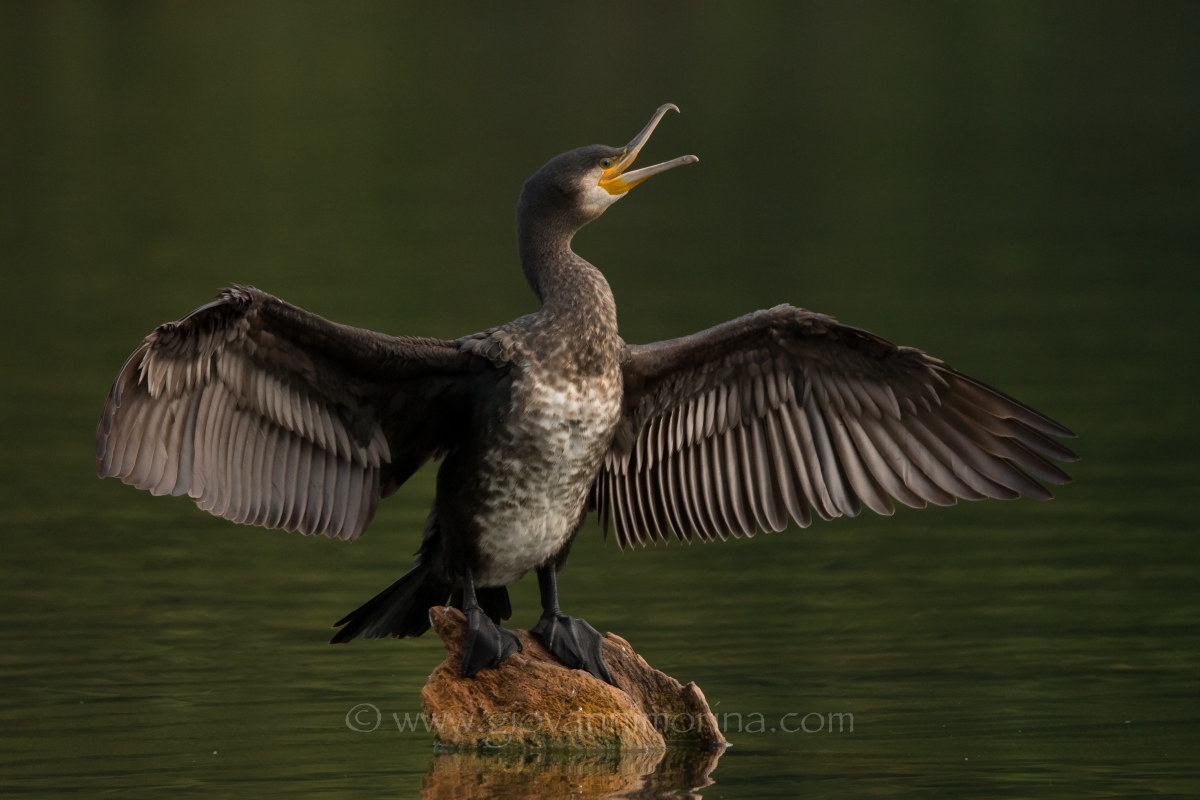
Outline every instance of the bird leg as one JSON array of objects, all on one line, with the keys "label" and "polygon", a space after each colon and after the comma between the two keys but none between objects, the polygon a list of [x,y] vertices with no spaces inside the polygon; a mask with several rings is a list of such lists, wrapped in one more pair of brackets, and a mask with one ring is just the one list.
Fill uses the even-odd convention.
[{"label": "bird leg", "polygon": [[601,653],[601,637],[597,630],[584,620],[562,614],[558,605],[556,569],[552,564],[541,566],[537,571],[543,614],[530,633],[538,637],[546,648],[568,667],[586,670],[597,678],[611,684],[615,684]]},{"label": "bird leg", "polygon": [[513,633],[501,628],[489,618],[479,605],[471,571],[468,567],[463,576],[462,609],[466,616],[468,624],[462,669],[462,677],[472,677],[482,669],[497,666],[511,655],[521,650],[520,639]]}]

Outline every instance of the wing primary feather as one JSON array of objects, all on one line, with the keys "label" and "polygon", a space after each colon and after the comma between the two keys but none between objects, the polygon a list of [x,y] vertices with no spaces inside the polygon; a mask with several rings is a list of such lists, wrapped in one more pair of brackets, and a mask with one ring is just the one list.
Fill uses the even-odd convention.
[{"label": "wing primary feather", "polygon": [[797,431],[798,421],[803,420],[803,413],[790,402],[780,408],[779,423],[795,477],[799,485],[800,496],[799,501],[802,507],[802,512],[800,516],[793,515],[803,528],[812,523],[811,511],[815,510],[822,518],[829,519],[838,513],[828,495],[827,490],[819,476],[812,474],[819,469],[812,458],[810,439],[801,440],[801,434]]},{"label": "wing primary feather", "polygon": [[726,430],[734,429],[741,424],[742,414],[742,397],[743,387],[737,384],[726,384],[726,417],[725,424]]},{"label": "wing primary feather", "polygon": [[668,450],[664,457],[671,458],[677,453],[681,446],[682,434],[682,423],[683,411],[677,406],[672,408],[667,420],[668,428]]},{"label": "wing primary feather", "polygon": [[636,473],[631,469],[626,469],[621,476],[621,483],[626,497],[632,529],[635,533],[640,544],[645,544],[646,538],[646,533],[649,529],[643,507],[642,494],[636,489]]},{"label": "wing primary feather", "polygon": [[[651,467],[642,470],[640,477],[641,490],[648,500],[654,519],[653,540],[668,540],[671,532],[671,523],[662,481],[664,461],[656,457]],[[656,418],[653,422],[653,440],[647,444],[661,456],[662,430],[662,418]]]},{"label": "wing primary feather", "polygon": [[661,469],[662,462],[667,456],[669,446],[667,429],[668,425],[668,419],[661,416],[654,419],[655,431],[655,465],[657,469]]},{"label": "wing primary feather", "polygon": [[333,475],[329,516],[322,533],[327,532],[339,539],[345,540],[347,530],[346,519],[349,502],[348,491],[350,482],[349,477],[349,462],[337,455],[328,459]]},{"label": "wing primary feather", "polygon": [[311,513],[310,509],[314,502],[313,492],[310,483],[310,478],[316,456],[321,452],[307,439],[297,438],[298,448],[296,455],[295,488],[296,495],[291,518],[289,522],[289,529],[304,532],[305,521]]},{"label": "wing primary feather", "polygon": [[309,441],[319,445],[316,422],[314,418],[314,408],[310,397],[306,393],[297,392],[296,394],[300,425],[300,434]]},{"label": "wing primary feather", "polygon": [[924,472],[946,492],[955,497],[970,500],[980,500],[987,497],[963,479],[963,474],[969,470],[972,475],[976,474],[942,442],[936,440],[917,419],[908,419],[906,428],[898,419],[887,415],[883,420],[894,438],[909,436],[909,452],[920,453],[919,458],[928,465]]},{"label": "wing primary feather", "polygon": [[206,437],[212,444],[213,455],[210,467],[211,513],[223,517],[227,514],[231,499],[231,489],[229,482],[231,456],[230,427],[232,420],[233,406],[232,399],[224,385],[214,387],[216,396],[214,421],[210,430],[206,431]]},{"label": "wing primary feather", "polygon": [[862,416],[862,411],[854,394],[850,389],[844,376],[836,372],[823,372],[823,383],[827,383],[829,390],[828,394],[831,398],[835,398],[834,407],[843,414],[849,416]]},{"label": "wing primary feather", "polygon": [[175,484],[170,491],[170,495],[177,496],[189,494],[195,478],[196,448],[196,426],[202,399],[207,390],[204,386],[199,386],[192,393],[188,399],[186,418],[180,434],[178,457],[179,468]]},{"label": "wing primary feather", "polygon": [[605,467],[598,475],[592,490],[592,498],[597,516],[601,526],[603,537],[607,541],[610,531],[610,521],[608,511],[608,504],[606,492],[606,487],[611,470]]},{"label": "wing primary feather", "polygon": [[[593,490],[597,515],[601,524],[604,538],[607,540],[610,530],[612,530],[611,499],[610,485],[613,473],[611,469],[606,468],[601,471],[596,480]],[[613,531],[619,548],[623,549],[624,545],[619,531]]]},{"label": "wing primary feather", "polygon": [[890,385],[869,379],[863,379],[857,384],[870,396],[874,406],[881,416],[888,416],[898,420],[901,415],[900,406]]},{"label": "wing primary feather", "polygon": [[278,382],[280,397],[280,422],[288,430],[303,436],[303,425],[301,419],[301,398],[285,382]]},{"label": "wing primary feather", "polygon": [[254,441],[253,439],[256,416],[250,409],[242,408],[237,411],[238,425],[238,438],[234,462],[237,466],[236,478],[238,485],[236,496],[237,523],[246,523],[250,521],[255,498],[254,487],[257,477],[252,471]]},{"label": "wing primary feather", "polygon": [[685,453],[685,460],[688,484],[689,504],[696,527],[697,534],[705,541],[711,541],[718,536],[712,524],[711,515],[706,512],[706,498],[701,475],[700,456],[700,448],[696,446],[689,446]]},{"label": "wing primary feather", "polygon": [[864,412],[863,416],[868,416],[877,419],[883,416],[883,411],[876,403],[872,394],[866,387],[871,383],[870,379],[864,379],[856,377],[846,377],[843,382],[857,402],[860,409]]},{"label": "wing primary feather", "polygon": [[[654,475],[657,485],[657,494],[661,499],[667,527],[664,533],[663,540],[669,539],[669,534],[680,536],[680,525],[675,516],[674,502],[672,498],[669,486],[669,464],[665,456],[657,461],[654,470]],[[665,437],[665,433],[660,434]]]},{"label": "wing primary feather", "polygon": [[672,453],[669,460],[672,494],[684,536],[684,540],[690,542],[699,530],[692,516],[684,451],[682,449]]},{"label": "wing primary feather", "polygon": [[201,509],[210,510],[213,496],[218,490],[216,483],[216,449],[217,438],[209,433],[214,429],[214,420],[220,409],[221,398],[224,393],[222,388],[206,385],[195,435],[196,468],[194,479],[189,495]]},{"label": "wing primary feather", "polygon": [[728,421],[729,387],[726,385],[718,385],[714,390],[715,394],[716,406],[714,417],[714,433],[722,433],[729,428]]},{"label": "wing primary feather", "polygon": [[633,449],[630,457],[632,461],[629,467],[632,471],[645,471],[653,460],[651,441],[652,441],[654,419],[646,422],[636,436]]},{"label": "wing primary feather", "polygon": [[201,390],[192,445],[194,456],[193,478],[188,488],[188,496],[197,501],[205,495],[211,454],[209,450],[211,438],[205,435],[205,431],[209,429],[209,423],[212,413],[213,399],[219,392],[211,386],[204,386]]},{"label": "wing primary feather", "polygon": [[178,481],[180,466],[179,458],[183,435],[188,423],[187,417],[191,395],[176,396],[163,403],[165,422],[158,432],[157,441],[156,464],[153,471],[156,477],[155,483],[147,488],[153,495],[160,496],[171,492]]},{"label": "wing primary feather", "polygon": [[829,491],[830,496],[840,512],[853,518],[861,512],[861,503],[863,499],[855,490],[853,483],[848,476],[848,468],[838,459],[838,452],[823,413],[817,406],[815,398],[810,398],[804,407],[804,419],[810,432],[820,466],[819,473]]},{"label": "wing primary feather", "polygon": [[722,434],[715,434],[704,441],[701,446],[705,448],[710,489],[714,500],[715,510],[714,514],[722,539],[727,539],[737,528],[737,523],[732,515],[728,497],[729,481],[724,469],[724,456],[722,452]]},{"label": "wing primary feather", "polygon": [[109,473],[126,479],[136,462],[138,446],[144,434],[142,422],[148,403],[143,392],[129,391],[121,410],[124,415],[123,425],[111,435],[115,443],[111,445],[107,455],[106,466]]},{"label": "wing primary feather", "polygon": [[271,424],[258,414],[252,414],[248,425],[245,455],[245,464],[247,485],[246,518],[249,524],[261,525],[266,513],[266,506],[271,490],[269,465],[266,460],[269,456],[264,453],[266,438],[264,427]]},{"label": "wing primary feather", "polygon": [[926,508],[927,502],[909,487],[907,482],[911,476],[907,469],[902,475],[897,468],[907,468],[907,464],[897,465],[890,461],[871,438],[865,433],[860,419],[848,416],[842,419],[846,430],[861,460],[874,480],[886,493],[909,507],[918,508]]},{"label": "wing primary feather", "polygon": [[[841,507],[842,503],[836,502],[826,481],[824,475],[827,468],[820,454],[822,445],[828,446],[828,442],[819,443],[810,424],[808,413],[802,407],[790,406],[791,425],[796,441],[794,456],[803,460],[805,471],[812,488],[808,495],[809,501],[820,518],[828,521],[842,515]],[[836,462],[832,466],[836,473]]]},{"label": "wing primary feather", "polygon": [[968,480],[969,485],[993,499],[1012,499],[1019,496],[1019,492],[1008,485],[1006,471],[998,468],[1000,460],[983,449],[975,439],[942,417],[931,415],[918,420],[928,429],[933,439],[945,442],[962,461],[970,467],[971,472],[962,476],[966,481],[973,473],[977,479]]},{"label": "wing primary feather", "polygon": [[288,530],[296,530],[300,513],[299,510],[303,503],[300,485],[301,460],[306,443],[297,435],[286,429],[280,429],[279,435],[283,452],[281,478],[284,488],[280,518],[278,527]]},{"label": "wing primary feather", "polygon": [[[859,436],[869,441],[906,490],[920,499],[920,505],[913,507],[923,507],[927,503],[943,506],[955,505],[956,498],[938,485],[928,473],[934,471],[933,465],[922,458],[923,448],[912,447],[912,436],[903,430],[895,437],[882,422],[882,417],[870,418],[854,422]],[[906,449],[900,442],[909,443]]]},{"label": "wing primary feather", "polygon": [[1076,461],[1078,457],[1073,451],[1014,417],[1004,417],[995,415],[1003,412],[1004,408],[990,408],[972,404],[968,399],[961,396],[952,395],[945,400],[944,405],[955,410],[960,417],[980,427],[999,438],[1016,440],[1040,456],[1066,462]]},{"label": "wing primary feather", "polygon": [[659,512],[661,505],[661,498],[654,489],[654,469],[643,465],[632,475],[635,481],[635,490],[644,503],[644,507],[647,513],[647,537],[654,542],[664,537],[665,531],[663,517]]},{"label": "wing primary feather", "polygon": [[623,539],[630,545],[639,544],[644,544],[629,516],[628,497],[625,491],[624,478],[619,469],[614,468],[610,473],[610,479],[608,486],[610,506],[615,528]]},{"label": "wing primary feather", "polygon": [[767,406],[767,401],[765,383],[761,369],[756,369],[751,372],[751,383],[753,391],[753,405],[754,415],[760,419],[766,412]]},{"label": "wing primary feather", "polygon": [[958,427],[979,427],[979,432],[976,437],[984,449],[1011,462],[1036,477],[1049,483],[1060,485],[1071,481],[1068,475],[1027,444],[1027,436],[1045,438],[1040,434],[1013,420],[980,419],[987,416],[985,412],[972,414],[957,403],[946,402],[946,410]]},{"label": "wing primary feather", "polygon": [[845,471],[847,477],[857,496],[870,508],[878,514],[889,516],[895,512],[890,499],[871,476],[870,472],[864,465],[857,450],[851,441],[844,420],[835,414],[829,420],[828,430],[838,456],[837,462]]},{"label": "wing primary feather", "polygon": [[347,496],[348,500],[342,538],[346,540],[354,540],[361,531],[361,523],[364,506],[369,503],[369,493],[366,489],[366,482],[370,473],[352,466],[348,470]]},{"label": "wing primary feather", "polygon": [[778,407],[780,400],[779,391],[776,378],[777,373],[774,365],[772,362],[765,371],[764,380],[766,393],[767,407],[772,410]]},{"label": "wing primary feather", "polygon": [[702,512],[707,522],[710,537],[715,536],[725,540],[728,536],[728,528],[718,507],[717,495],[714,472],[711,460],[711,436],[707,436],[699,441],[694,449],[699,475],[698,504],[702,501]]},{"label": "wing primary feather", "polygon": [[996,416],[1013,418],[1046,435],[1064,438],[1071,438],[1075,436],[1071,430],[1003,393],[993,388],[959,373],[944,368],[938,371],[938,377],[951,388],[953,394],[973,398],[976,404],[986,408],[993,409]]},{"label": "wing primary feather", "polygon": [[774,470],[786,509],[793,519],[804,528],[812,523],[809,509],[802,490],[796,490],[800,479],[795,470],[789,468],[790,448],[783,432],[780,417],[787,415],[787,408],[778,408],[767,415],[766,419],[768,439],[772,443],[771,452]]},{"label": "wing primary feather", "polygon": [[259,429],[260,419],[258,414],[248,409],[243,409],[242,436],[240,460],[242,473],[242,482],[240,506],[240,516],[243,523],[256,524],[255,513],[261,497],[261,471],[255,469],[255,460],[259,445]]},{"label": "wing primary feather", "polygon": [[329,417],[332,424],[333,435],[337,444],[336,452],[339,457],[347,462],[353,462],[356,455],[356,448],[352,447],[351,443],[344,424],[336,413],[330,413]]},{"label": "wing primary feather", "polygon": [[746,426],[739,426],[734,430],[742,475],[743,496],[748,510],[747,516],[752,523],[746,535],[750,537],[759,530],[769,531],[770,527],[759,497],[760,483],[754,469],[756,460],[753,450],[753,444],[750,440],[751,435]]},{"label": "wing primary feather", "polygon": [[704,408],[704,412],[703,439],[711,439],[716,430],[717,400],[718,389],[711,389],[705,393]]},{"label": "wing primary feather", "polygon": [[699,397],[692,397],[684,406],[684,434],[682,444],[683,447],[690,447],[697,439],[698,407]]},{"label": "wing primary feather", "polygon": [[1009,445],[1011,449],[1011,458],[1020,468],[1030,473],[1033,477],[1051,484],[1062,485],[1069,483],[1071,479],[1067,473],[1034,452],[1021,441],[1011,441]]},{"label": "wing primary feather", "polygon": [[[1018,454],[1007,440],[1000,438],[981,428],[975,428],[972,438],[984,453],[991,457],[992,471],[989,475],[1024,496],[1040,500],[1051,499],[1052,493],[1024,472],[1011,456]],[[946,421],[960,431],[972,428],[971,420],[965,419],[955,413],[946,414]]]},{"label": "wing primary feather", "polygon": [[267,424],[265,434],[266,440],[263,447],[264,461],[262,468],[265,473],[269,474],[269,489],[266,500],[263,522],[265,526],[272,528],[280,527],[286,505],[287,485],[285,481],[286,459],[288,444],[287,439],[281,435],[281,428],[276,424]]},{"label": "wing primary feather", "polygon": [[1080,457],[1072,450],[1035,429],[1029,428],[1019,421],[1011,420],[1009,424],[1009,435],[1025,447],[1043,458],[1052,459],[1068,463],[1078,461]]},{"label": "wing primary feather", "polygon": [[253,524],[262,525],[270,516],[270,502],[272,497],[276,496],[272,480],[273,474],[270,449],[271,445],[270,432],[275,426],[269,421],[257,417],[252,432],[252,443],[251,479],[253,483],[251,517]]},{"label": "wing primary feather", "polygon": [[317,528],[312,532],[316,534],[324,534],[333,530],[332,524],[337,503],[338,485],[338,460],[331,449],[326,449],[324,456],[324,471],[322,487],[322,511]]},{"label": "wing primary feather", "polygon": [[163,448],[161,433],[163,426],[162,421],[168,404],[159,402],[148,404],[141,426],[144,433],[140,438],[138,446],[134,451],[134,456],[128,479],[131,484],[141,489],[146,489],[157,483],[159,479],[156,469],[162,462],[158,454]]},{"label": "wing primary feather", "polygon": [[238,408],[235,400],[231,405],[228,426],[221,432],[227,441],[227,448],[224,475],[228,488],[228,504],[223,515],[235,522],[244,522],[244,506],[245,478],[244,451],[246,438],[245,431],[248,415]]},{"label": "wing primary feather", "polygon": [[616,484],[618,480],[618,476],[615,470],[610,470],[607,474],[606,488],[607,504],[619,545],[623,548],[630,546],[637,541],[630,536],[631,532],[626,528],[621,518],[618,504]]},{"label": "wing primary feather", "polygon": [[306,501],[304,514],[301,519],[300,532],[306,535],[312,535],[320,529],[320,522],[323,511],[324,501],[325,462],[326,450],[309,441],[309,469],[306,484],[302,486]]},{"label": "wing primary feather", "polygon": [[628,499],[626,492],[623,477],[618,473],[613,475],[613,484],[612,484],[616,517],[618,521],[618,527],[623,530],[625,539],[630,542],[642,543],[636,527],[631,518]]},{"label": "wing primary feather", "polygon": [[724,460],[724,473],[728,480],[730,505],[738,525],[732,532],[736,538],[742,535],[752,536],[755,530],[754,520],[746,508],[744,484],[747,477],[743,471],[740,449],[738,442],[738,428],[730,427],[721,437]]},{"label": "wing primary feather", "polygon": [[355,538],[364,531],[373,519],[380,494],[379,469],[370,467],[364,477],[363,489],[364,493],[360,516],[356,529]]},{"label": "wing primary feather", "polygon": [[786,527],[787,517],[781,490],[776,482],[776,476],[772,469],[771,451],[774,447],[774,443],[769,441],[764,425],[764,416],[754,418],[751,427],[751,439],[755,473],[758,485],[760,501],[769,527],[763,528],[767,532],[780,532]]}]

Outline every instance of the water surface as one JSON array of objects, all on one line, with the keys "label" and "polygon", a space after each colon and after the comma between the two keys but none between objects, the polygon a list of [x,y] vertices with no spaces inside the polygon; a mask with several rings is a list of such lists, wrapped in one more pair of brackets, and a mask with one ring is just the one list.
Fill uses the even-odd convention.
[{"label": "water surface", "polygon": [[[632,765],[595,759],[574,771],[549,757],[437,754],[426,732],[394,723],[419,714],[419,688],[441,657],[436,639],[328,646],[329,624],[407,568],[433,489],[424,471],[384,505],[367,536],[353,545],[243,528],[92,475],[92,430],[110,381],[141,336],[233,282],[251,283],[340,321],[392,332],[457,337],[534,309],[515,260],[510,221],[519,183],[551,154],[582,143],[626,141],[660,102],[676,101],[685,113],[665,120],[646,157],[698,153],[702,162],[645,185],[578,237],[577,248],[609,274],[629,342],[676,336],[779,301],[807,306],[928,351],[1040,408],[1080,432],[1077,480],[1050,503],[986,503],[837,522],[744,541],[621,552],[589,523],[561,580],[565,608],[629,639],[656,667],[702,686],[733,743],[698,794],[705,797],[886,796],[1181,796],[1200,792],[1200,604],[1195,533],[1198,244],[1196,11],[1190,5],[1050,4],[799,5],[748,8],[693,4],[671,16],[622,4],[602,14],[545,3],[464,14],[386,5],[40,3],[1,9],[0,256],[5,278],[1,464],[0,788],[18,794],[413,796],[471,780],[496,795],[665,791]],[[517,626],[537,620],[536,586],[530,578],[513,588]],[[385,722],[370,733],[351,731],[346,713],[369,702]]]}]

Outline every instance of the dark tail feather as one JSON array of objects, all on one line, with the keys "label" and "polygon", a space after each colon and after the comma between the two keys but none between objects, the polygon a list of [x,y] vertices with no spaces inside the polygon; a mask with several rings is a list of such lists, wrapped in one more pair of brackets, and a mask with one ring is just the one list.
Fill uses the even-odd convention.
[{"label": "dark tail feather", "polygon": [[333,625],[340,628],[330,643],[345,643],[359,635],[368,638],[419,636],[429,629],[428,608],[445,604],[452,587],[438,577],[425,564],[419,563],[400,579]]}]

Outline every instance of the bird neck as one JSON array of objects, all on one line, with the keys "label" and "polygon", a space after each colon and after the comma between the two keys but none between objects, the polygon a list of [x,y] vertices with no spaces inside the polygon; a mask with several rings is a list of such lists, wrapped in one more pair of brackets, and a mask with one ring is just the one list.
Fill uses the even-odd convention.
[{"label": "bird neck", "polygon": [[519,252],[525,276],[542,303],[543,313],[566,316],[581,320],[586,317],[592,317],[592,321],[615,333],[617,327],[615,302],[608,282],[597,268],[571,250],[571,241],[575,231],[569,228],[547,224],[523,226],[518,235]]}]

